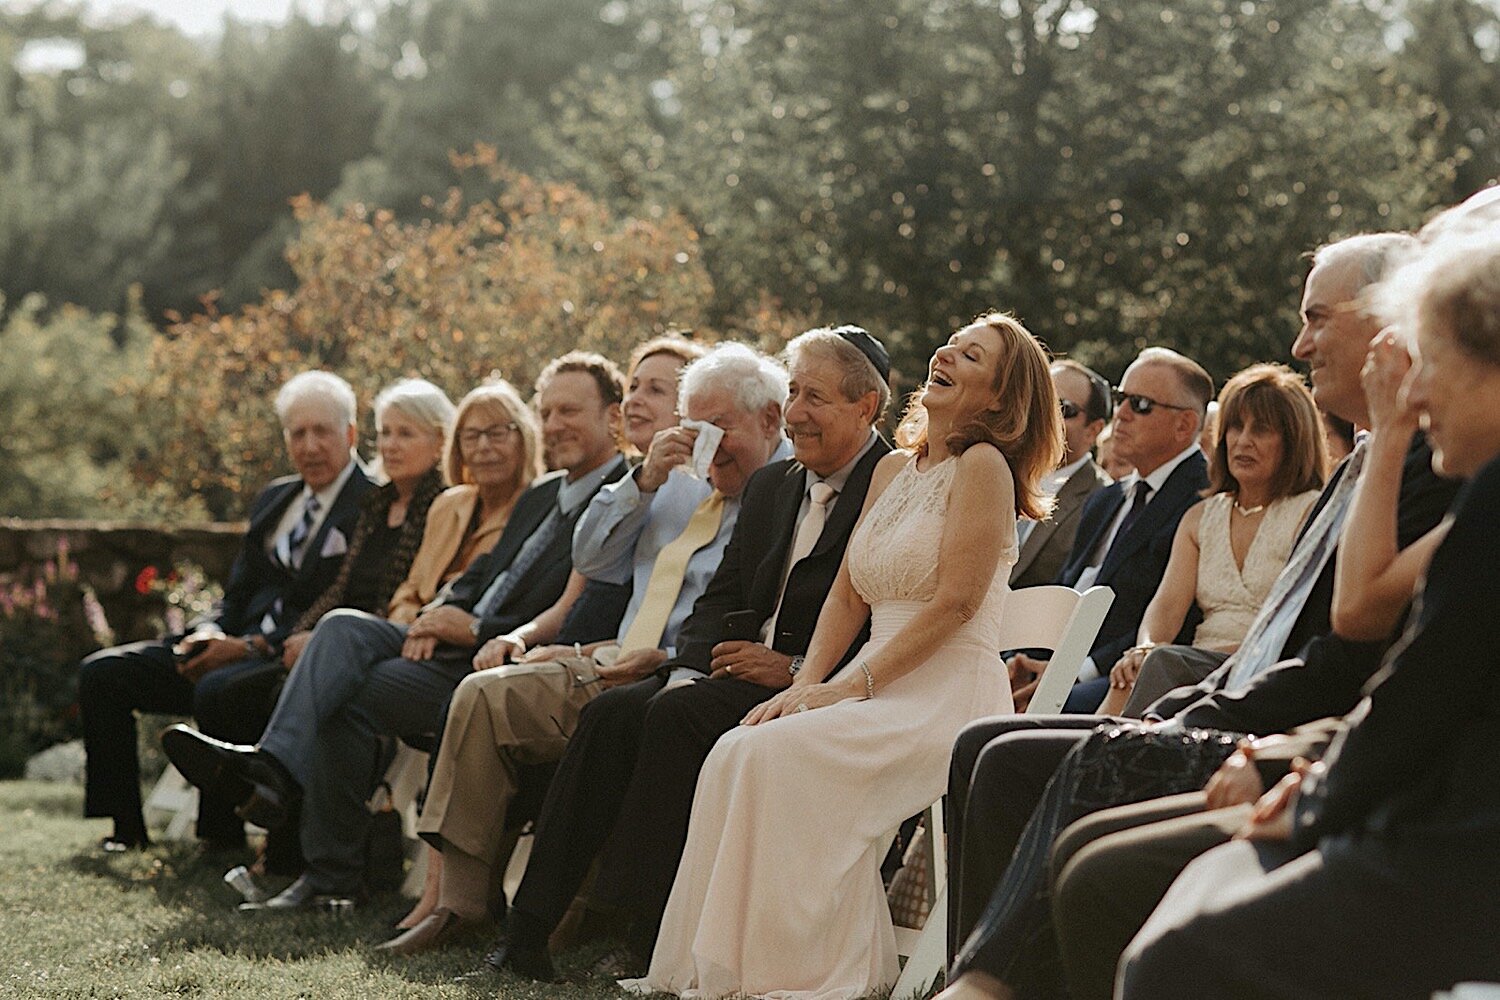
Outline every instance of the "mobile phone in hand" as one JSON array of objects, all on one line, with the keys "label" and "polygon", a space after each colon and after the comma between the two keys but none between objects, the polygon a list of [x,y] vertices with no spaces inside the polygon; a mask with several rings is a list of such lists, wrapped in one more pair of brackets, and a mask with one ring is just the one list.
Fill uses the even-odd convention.
[{"label": "mobile phone in hand", "polygon": [[760,634],[764,616],[752,609],[727,613],[723,617],[723,641],[760,641]]}]

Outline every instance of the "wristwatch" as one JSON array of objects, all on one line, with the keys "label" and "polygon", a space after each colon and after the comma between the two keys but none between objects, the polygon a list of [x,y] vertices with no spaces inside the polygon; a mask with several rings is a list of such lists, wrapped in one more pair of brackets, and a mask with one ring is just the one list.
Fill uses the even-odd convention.
[{"label": "wristwatch", "polygon": [[805,656],[797,655],[792,657],[788,665],[788,671],[790,676],[795,679],[805,662]]},{"label": "wristwatch", "polygon": [[468,629],[476,644],[479,642],[482,624],[482,619],[476,616],[469,623]]}]

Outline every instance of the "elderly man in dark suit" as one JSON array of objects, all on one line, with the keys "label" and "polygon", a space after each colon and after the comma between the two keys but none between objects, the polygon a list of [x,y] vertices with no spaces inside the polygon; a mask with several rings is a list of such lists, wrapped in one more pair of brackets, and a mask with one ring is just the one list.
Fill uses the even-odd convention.
[{"label": "elderly man in dark suit", "polygon": [[[106,649],[87,657],[80,669],[80,702],[87,757],[85,816],[111,816],[115,829],[102,843],[107,851],[144,845],[148,839],[142,815],[134,712],[190,714],[198,699],[245,668],[253,668],[291,632],[296,620],[334,580],[359,511],[359,498],[372,486],[352,452],[356,436],[356,399],[345,380],[326,372],[305,372],[286,382],[275,401],[289,457],[298,474],[274,480],[253,500],[247,532],[225,588],[224,597],[211,614],[191,624],[189,634]],[[228,847],[243,843],[243,824],[232,813],[233,802],[205,795],[199,807],[198,834],[203,840]]]},{"label": "elderly man in dark suit", "polygon": [[[636,960],[648,955],[683,847],[697,774],[714,743],[754,706],[790,684],[808,646],[818,613],[836,575],[875,466],[889,446],[872,430],[887,402],[889,365],[883,345],[857,326],[809,331],[788,344],[786,354],[792,382],[784,415],[796,458],[766,465],[747,485],[738,522],[716,574],[681,629],[678,652],[655,677],[613,688],[587,704],[544,803],[526,875],[514,898],[508,936],[487,960],[493,966],[545,981],[555,977],[546,944],[601,850],[609,843],[594,896],[627,908],[635,919]],[[676,686],[667,679],[679,667],[690,668],[698,678]],[[863,632],[849,647],[850,654],[865,640]]]},{"label": "elderly man in dark suit", "polygon": [[1113,481],[1092,458],[1093,445],[1112,415],[1110,384],[1101,376],[1074,360],[1061,360],[1050,367],[1062,410],[1066,449],[1060,468],[1042,483],[1046,492],[1056,498],[1056,505],[1047,521],[1022,520],[1018,525],[1019,556],[1009,578],[1013,589],[1054,583],[1072,552],[1085,500]]},{"label": "elderly man in dark suit", "polygon": [[617,449],[623,377],[614,365],[598,355],[576,352],[551,362],[538,378],[536,399],[546,452],[561,471],[538,481],[520,497],[498,542],[453,583],[446,596],[407,627],[350,609],[329,613],[314,631],[257,748],[229,746],[180,725],[163,734],[163,747],[185,776],[201,788],[222,789],[241,800],[240,815],[262,826],[277,827],[286,821],[290,802],[301,796],[301,843],[308,870],[266,907],[296,910],[323,896],[359,896],[369,815],[365,805],[382,769],[383,736],[422,739],[442,730],[442,709],[455,686],[470,673],[477,652],[552,605],[561,596],[571,569],[571,530],[597,489],[624,474],[625,464]]}]

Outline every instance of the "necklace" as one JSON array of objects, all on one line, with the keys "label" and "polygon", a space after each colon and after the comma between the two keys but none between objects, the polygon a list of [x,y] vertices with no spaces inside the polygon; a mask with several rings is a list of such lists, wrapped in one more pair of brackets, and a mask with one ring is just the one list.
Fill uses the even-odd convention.
[{"label": "necklace", "polygon": [[1247,508],[1240,505],[1239,501],[1234,501],[1234,509],[1243,516],[1249,517],[1261,512],[1266,509],[1266,504],[1262,504]]}]

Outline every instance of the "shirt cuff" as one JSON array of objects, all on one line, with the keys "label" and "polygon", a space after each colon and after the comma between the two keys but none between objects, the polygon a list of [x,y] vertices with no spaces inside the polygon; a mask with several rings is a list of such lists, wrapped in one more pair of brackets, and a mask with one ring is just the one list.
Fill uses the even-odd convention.
[{"label": "shirt cuff", "polygon": [[1080,668],[1077,679],[1079,683],[1095,679],[1101,676],[1092,656],[1085,658]]}]

